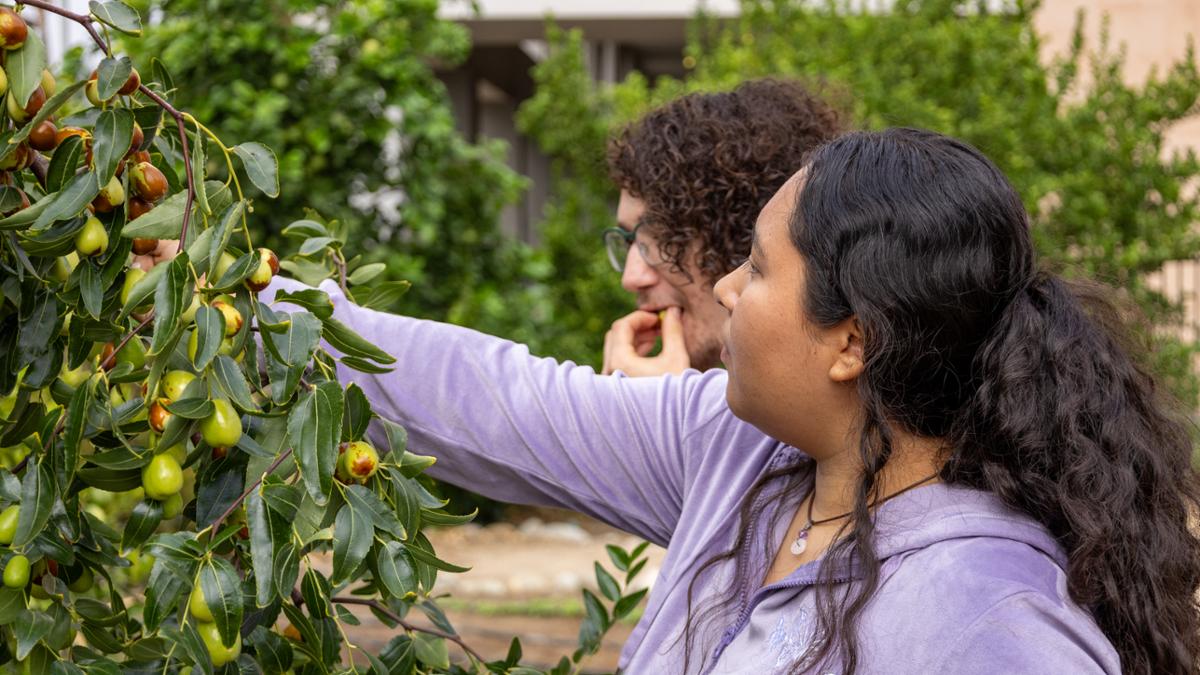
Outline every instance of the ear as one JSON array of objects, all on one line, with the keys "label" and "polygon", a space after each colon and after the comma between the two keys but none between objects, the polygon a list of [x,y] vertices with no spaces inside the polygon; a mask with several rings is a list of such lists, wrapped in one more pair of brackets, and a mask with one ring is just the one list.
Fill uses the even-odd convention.
[{"label": "ear", "polygon": [[840,323],[832,329],[833,344],[837,350],[834,361],[829,372],[830,379],[835,382],[842,383],[851,382],[861,375],[865,367],[863,352],[863,334],[859,323],[856,317],[851,316]]}]

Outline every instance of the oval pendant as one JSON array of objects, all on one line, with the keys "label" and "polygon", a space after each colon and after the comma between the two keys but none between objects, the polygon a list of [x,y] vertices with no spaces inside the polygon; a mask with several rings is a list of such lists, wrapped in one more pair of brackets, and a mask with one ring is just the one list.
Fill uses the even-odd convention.
[{"label": "oval pendant", "polygon": [[803,554],[807,547],[807,539],[808,531],[802,531],[792,543],[789,551],[794,555],[798,556]]}]

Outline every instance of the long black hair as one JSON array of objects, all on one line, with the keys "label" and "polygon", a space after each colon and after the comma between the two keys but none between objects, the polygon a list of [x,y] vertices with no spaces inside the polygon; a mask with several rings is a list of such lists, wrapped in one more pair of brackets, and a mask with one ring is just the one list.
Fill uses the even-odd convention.
[{"label": "long black hair", "polygon": [[[891,455],[894,430],[944,440],[948,450],[940,477],[944,482],[985,490],[1044,525],[1057,539],[1068,556],[1068,589],[1076,604],[1088,608],[1119,654],[1124,672],[1139,674],[1195,673],[1200,655],[1200,625],[1196,596],[1200,581],[1200,540],[1190,521],[1200,513],[1200,499],[1189,423],[1141,362],[1147,347],[1126,328],[1130,309],[1114,304],[1110,290],[1095,282],[1069,281],[1039,268],[1026,211],[1014,188],[994,164],[966,143],[925,130],[850,133],[817,149],[810,158],[789,226],[790,239],[806,263],[805,315],[816,324],[830,327],[854,315],[864,331],[865,368],[856,385],[862,406],[859,452],[862,468],[852,516],[825,557],[818,587],[816,640],[792,669],[798,671],[836,655],[849,673],[859,664],[857,622],[878,585],[880,564],[874,552],[875,531],[868,505],[879,497],[877,478]],[[851,558],[860,565],[865,578],[848,592],[839,592],[828,573],[836,560]],[[769,481],[762,480],[747,494],[739,532],[749,529],[749,505]],[[691,597],[697,574],[688,590],[689,620],[684,632],[686,659],[692,657]],[[711,617],[734,601],[728,597],[703,612]],[[729,551],[709,559],[699,571],[730,557]]]}]

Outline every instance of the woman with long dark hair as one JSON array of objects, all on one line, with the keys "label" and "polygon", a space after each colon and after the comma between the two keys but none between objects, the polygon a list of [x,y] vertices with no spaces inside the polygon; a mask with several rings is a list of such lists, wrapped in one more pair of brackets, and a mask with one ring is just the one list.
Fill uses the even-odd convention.
[{"label": "woman with long dark hair", "polygon": [[[590,368],[531,357],[524,347],[465,329],[358,309],[326,281],[338,317],[397,356],[396,371],[375,377],[342,368],[338,375],[361,383],[377,413],[407,425],[412,448],[440,456],[430,474],[499,499],[572,508],[669,547],[644,614],[621,655],[628,673],[1195,673],[1200,652],[1200,542],[1192,526],[1199,498],[1188,426],[1160,392],[1099,286],[1063,280],[1038,266],[1022,201],[1000,171],[974,148],[935,133],[899,129],[848,135],[821,147],[759,214],[750,260],[716,285],[717,300],[729,311],[722,370],[655,378],[598,377]],[[262,298],[300,285],[278,279]]]}]

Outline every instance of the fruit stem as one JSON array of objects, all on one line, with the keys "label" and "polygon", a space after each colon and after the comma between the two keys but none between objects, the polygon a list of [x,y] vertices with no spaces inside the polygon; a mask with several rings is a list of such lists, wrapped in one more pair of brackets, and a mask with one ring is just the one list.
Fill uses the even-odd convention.
[{"label": "fruit stem", "polygon": [[347,605],[359,605],[369,607],[383,614],[406,630],[412,632],[419,632],[424,633],[452,641],[480,663],[486,663],[485,659],[468,645],[457,635],[447,633],[431,628],[420,627],[407,622],[397,614],[376,600],[371,599],[341,596],[335,596],[329,599],[335,603]]}]

